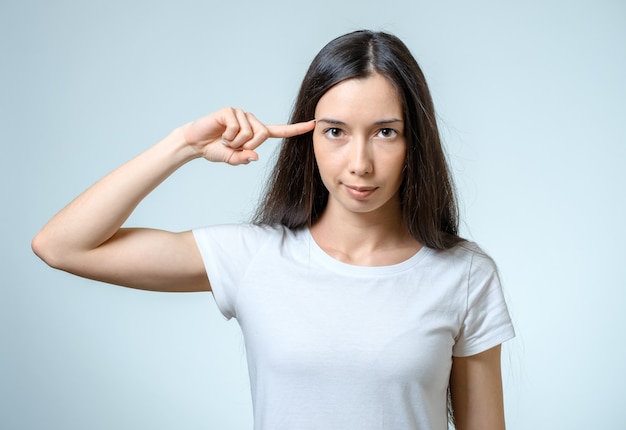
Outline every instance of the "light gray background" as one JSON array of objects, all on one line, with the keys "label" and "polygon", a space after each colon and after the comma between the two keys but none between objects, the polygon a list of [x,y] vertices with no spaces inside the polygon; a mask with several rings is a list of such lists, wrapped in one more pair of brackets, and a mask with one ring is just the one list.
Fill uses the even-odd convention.
[{"label": "light gray background", "polygon": [[[242,339],[236,322],[224,322],[209,294],[164,294],[135,291],[80,279],[45,267],[30,251],[30,238],[56,211],[95,180],[160,139],[174,127],[226,105],[242,106],[270,124],[286,120],[305,69],[316,52],[333,37],[358,28],[384,29],[402,37],[419,60],[429,80],[461,197],[464,235],[479,242],[499,263],[518,336],[505,346],[503,371],[509,429],[558,429],[623,428],[624,344],[626,289],[624,188],[626,152],[626,7],[624,1],[326,1],[215,2],[211,1],[2,1],[0,8],[0,86],[2,225],[0,312],[0,429],[251,429],[251,413]],[[255,204],[275,143],[269,141],[261,152],[262,161],[253,166],[232,168],[196,161],[182,169],[144,202],[128,224],[180,230],[208,224],[246,220]]]}]

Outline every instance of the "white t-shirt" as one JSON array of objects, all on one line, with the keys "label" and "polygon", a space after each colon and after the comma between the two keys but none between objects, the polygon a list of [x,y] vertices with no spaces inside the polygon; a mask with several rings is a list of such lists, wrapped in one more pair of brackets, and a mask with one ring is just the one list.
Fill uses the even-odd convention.
[{"label": "white t-shirt", "polygon": [[244,224],[207,227],[194,231],[218,307],[227,318],[236,317],[244,335],[251,383],[255,430],[311,430],[424,429],[443,430],[447,428],[447,394],[452,356],[468,356],[484,351],[513,337],[514,333],[494,263],[475,244],[467,243],[447,251],[436,251],[425,247],[406,261],[391,266],[367,267],[350,265],[332,258],[315,243],[308,229],[292,231],[284,227],[262,227]]}]

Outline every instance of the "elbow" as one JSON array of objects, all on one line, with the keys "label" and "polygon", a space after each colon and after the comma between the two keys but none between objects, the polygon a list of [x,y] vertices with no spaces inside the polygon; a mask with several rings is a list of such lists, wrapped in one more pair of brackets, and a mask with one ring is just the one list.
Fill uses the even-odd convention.
[{"label": "elbow", "polygon": [[59,257],[59,253],[54,251],[54,248],[50,240],[46,236],[45,231],[41,231],[31,240],[31,248],[34,253],[49,266],[58,269],[62,268],[62,263]]}]

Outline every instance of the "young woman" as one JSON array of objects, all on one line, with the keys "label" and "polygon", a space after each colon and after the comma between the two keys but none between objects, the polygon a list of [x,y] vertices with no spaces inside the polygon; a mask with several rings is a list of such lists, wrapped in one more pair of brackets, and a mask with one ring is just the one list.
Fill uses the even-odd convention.
[{"label": "young woman", "polygon": [[[499,345],[514,335],[494,263],[474,244],[459,238],[455,197],[436,124],[432,101],[422,72],[406,46],[393,35],[359,30],[333,40],[315,57],[305,77],[289,125],[265,126],[248,111],[226,108],[178,128],[159,143],[97,182],[54,217],[33,240],[33,249],[48,265],[85,277],[135,288],[162,291],[212,291],[223,315],[237,318],[244,334],[251,380],[255,429],[446,429],[450,410],[458,430],[504,428]],[[121,227],[140,201],[179,167],[196,158],[242,165],[258,159],[255,149],[270,137],[285,139],[263,202],[252,224],[214,226],[180,233]]]}]

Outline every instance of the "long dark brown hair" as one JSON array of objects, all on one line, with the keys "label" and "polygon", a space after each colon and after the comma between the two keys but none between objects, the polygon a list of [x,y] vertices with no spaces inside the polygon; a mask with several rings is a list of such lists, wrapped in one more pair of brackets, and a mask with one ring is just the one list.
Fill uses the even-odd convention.
[{"label": "long dark brown hair", "polygon": [[[403,182],[400,189],[400,199],[403,219],[411,235],[423,245],[436,249],[448,249],[462,240],[458,235],[458,209],[452,180],[441,143],[432,100],[423,72],[405,44],[395,36],[386,33],[361,30],[338,37],[326,45],[313,60],[303,80],[290,121],[294,123],[313,119],[317,103],[330,88],[344,80],[365,78],[375,73],[385,76],[395,87],[402,101],[407,149]],[[291,229],[298,229],[312,225],[319,219],[327,204],[328,192],[321,180],[313,150],[312,132],[284,139],[263,199],[254,217],[255,224],[281,224]]]}]

